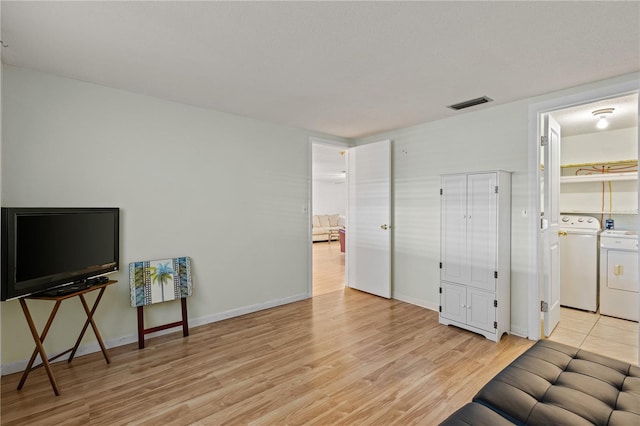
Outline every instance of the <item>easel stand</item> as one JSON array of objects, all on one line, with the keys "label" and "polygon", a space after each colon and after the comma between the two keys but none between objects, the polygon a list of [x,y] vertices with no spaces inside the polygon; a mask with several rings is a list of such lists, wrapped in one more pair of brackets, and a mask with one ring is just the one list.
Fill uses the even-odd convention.
[{"label": "easel stand", "polygon": [[183,330],[183,337],[189,336],[187,313],[186,297],[184,297],[180,299],[181,301],[182,320],[146,329],[144,327],[144,323],[143,306],[137,306],[138,330],[138,343],[139,349],[143,349],[145,344],[144,341],[144,335],[147,334],[171,328],[182,326]]},{"label": "easel stand", "polygon": [[[94,320],[93,316],[107,286],[118,282],[113,280],[106,283],[100,284],[65,295],[55,296],[41,296],[35,295],[19,299],[21,306],[36,346],[19,383],[17,389],[22,389],[30,372],[35,369],[44,366],[55,394],[57,397],[61,394],[51,367],[50,362],[55,360],[70,352],[70,355],[67,361],[71,362],[89,325],[90,325],[99,344],[104,357],[108,365],[111,361]],[[47,335],[62,302],[73,297],[79,297],[87,317],[81,332],[76,341],[75,346],[53,357],[48,358],[43,343]],[[50,300],[56,302],[51,312],[47,322],[40,336],[27,306],[26,299],[43,300]],[[99,289],[100,291],[91,309],[84,298],[85,294]],[[43,362],[35,367],[33,365],[38,354]]]}]

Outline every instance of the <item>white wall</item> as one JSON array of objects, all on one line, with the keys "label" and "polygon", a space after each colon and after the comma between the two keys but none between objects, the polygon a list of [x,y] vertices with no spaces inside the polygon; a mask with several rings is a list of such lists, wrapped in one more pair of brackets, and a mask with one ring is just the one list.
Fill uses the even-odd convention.
[{"label": "white wall", "polygon": [[[189,300],[191,318],[209,318],[308,296],[308,216],[302,213],[309,199],[309,134],[299,130],[5,66],[2,155],[2,205],[96,206],[111,205],[122,207],[122,267],[135,260],[182,255],[192,256],[196,283],[195,296]],[[395,298],[437,310],[439,277],[440,174],[476,170],[503,169],[513,171],[512,212],[512,332],[527,335],[527,284],[537,269],[528,256],[532,237],[522,211],[529,208],[528,108],[535,103],[618,82],[638,79],[638,73],[513,103],[462,113],[458,116],[362,139],[357,144],[391,138],[393,154],[394,237],[393,294]],[[128,275],[125,270],[115,277],[121,282],[107,293],[97,315],[104,337],[113,340],[135,334],[135,309],[128,307]],[[16,301],[2,303],[3,364],[27,358],[33,346]],[[83,319],[78,306],[65,307],[46,344],[67,347],[71,325],[79,325]],[[177,306],[159,306],[153,319],[177,317]],[[43,302],[32,302],[41,324],[50,306]]]},{"label": "white wall", "polygon": [[512,299],[514,307],[519,309],[512,309],[512,329],[526,335],[526,292],[528,268],[527,250],[529,239],[527,232],[527,220],[518,213],[527,207],[527,124],[528,102],[520,101],[380,135],[376,135],[357,142],[360,144],[388,138],[392,140],[394,211],[394,242],[393,297],[437,310],[439,305],[440,217],[440,175],[457,172],[502,169],[512,171]]},{"label": "white wall", "polygon": [[393,297],[402,300],[437,310],[439,305],[440,211],[440,174],[457,172],[502,169],[513,172],[512,189],[511,318],[512,332],[526,336],[528,332],[528,312],[531,304],[528,298],[529,279],[537,274],[537,264],[530,258],[529,247],[536,242],[529,230],[529,218],[522,213],[529,210],[529,178],[528,115],[530,106],[546,100],[567,96],[622,81],[638,81],[638,74],[633,74],[493,107],[464,112],[457,116],[412,127],[370,136],[356,141],[357,145],[388,139],[392,139],[393,174],[394,232]]},{"label": "white wall", "polygon": [[346,147],[342,146],[331,145],[321,142],[314,142],[312,145],[312,177],[313,181],[312,194],[312,206],[314,215],[329,214],[337,214],[346,215],[347,201],[347,192],[345,174],[347,166],[345,153]]},{"label": "white wall", "polygon": [[[194,295],[188,302],[192,324],[308,297],[308,266],[309,222],[306,210],[309,200],[309,132],[162,100],[18,68],[4,66],[2,165],[2,206],[112,206],[121,207],[121,271],[113,277],[120,282],[107,290],[96,315],[104,339],[112,344],[130,341],[136,334],[136,309],[129,307],[128,262],[186,255],[191,257],[195,282]],[[17,301],[2,302],[2,364],[28,359],[34,345]],[[72,345],[84,315],[78,301],[65,302],[45,342],[48,351],[54,352]],[[179,319],[179,304],[169,303],[149,308],[148,327]],[[51,307],[50,302],[28,301],[41,328]],[[94,336],[89,332],[85,343],[91,344]]]},{"label": "white wall", "polygon": [[313,181],[313,215],[326,214],[335,214],[346,215],[347,197],[346,183],[343,181],[339,182],[315,179]]},{"label": "white wall", "polygon": [[622,160],[637,159],[637,149],[638,131],[637,127],[628,128],[606,131],[601,131],[587,134],[571,136],[563,136],[561,151],[562,164],[572,164],[602,161],[615,161]]},{"label": "white wall", "polygon": [[[637,160],[638,142],[638,131],[637,127],[606,131],[600,131],[582,135],[562,137],[562,164],[576,164],[602,161]],[[612,217],[615,221],[616,228],[623,229],[634,229],[637,220],[638,180],[623,181],[605,182],[604,206],[605,218],[609,218],[609,210],[614,211]],[[560,208],[564,212],[591,214],[599,219],[601,219],[603,186],[601,182],[592,182],[588,183],[562,183],[561,188]],[[575,168],[562,170],[564,174],[575,174]]]}]

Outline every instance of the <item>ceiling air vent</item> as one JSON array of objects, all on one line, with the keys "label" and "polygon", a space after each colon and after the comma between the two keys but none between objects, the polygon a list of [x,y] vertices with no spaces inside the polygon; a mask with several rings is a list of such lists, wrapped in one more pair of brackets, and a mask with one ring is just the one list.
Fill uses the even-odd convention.
[{"label": "ceiling air vent", "polygon": [[485,96],[481,97],[465,101],[455,104],[448,106],[448,108],[450,108],[454,110],[460,110],[474,106],[482,104],[493,101],[492,99]]}]

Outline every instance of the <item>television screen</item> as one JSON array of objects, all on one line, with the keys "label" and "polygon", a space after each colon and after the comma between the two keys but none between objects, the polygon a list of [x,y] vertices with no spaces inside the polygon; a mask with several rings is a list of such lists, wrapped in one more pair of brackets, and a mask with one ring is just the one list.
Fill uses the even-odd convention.
[{"label": "television screen", "polygon": [[119,264],[119,208],[2,208],[2,273],[1,300],[6,300],[48,290],[60,286],[118,270]]}]

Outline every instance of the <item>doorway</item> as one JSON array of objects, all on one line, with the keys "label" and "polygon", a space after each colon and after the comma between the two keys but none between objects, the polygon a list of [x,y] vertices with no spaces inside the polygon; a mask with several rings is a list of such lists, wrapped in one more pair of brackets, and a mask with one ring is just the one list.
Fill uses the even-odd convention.
[{"label": "doorway", "polygon": [[[541,320],[539,299],[549,303],[549,297],[545,292],[553,275],[553,261],[545,244],[550,230],[544,228],[553,220],[541,201],[554,190],[543,177],[546,168],[554,163],[558,164],[558,211],[561,216],[592,218],[603,226],[606,219],[614,219],[616,228],[638,230],[638,196],[637,163],[639,147],[637,132],[638,82],[630,82],[532,106],[530,110],[530,122],[537,127],[530,127],[531,153],[535,157],[536,173],[529,173],[536,183],[536,204],[531,211],[540,211],[541,216],[533,215],[530,225],[535,228],[536,241],[534,257],[538,266],[535,281],[531,283],[530,339],[540,339]],[[550,338],[575,346],[602,353],[608,348],[613,351],[607,355],[637,363],[640,332],[636,322],[600,315],[598,311],[592,312],[562,307],[559,312],[560,323]],[[562,150],[557,161],[551,161],[541,167],[544,150],[539,142],[543,126],[550,119],[559,123],[562,130]],[[613,107],[617,106],[619,115],[614,125],[604,131],[595,128],[598,117],[594,112]],[[623,177],[612,185],[602,173],[635,172],[635,177]],[[629,105],[634,109],[628,115],[634,123],[620,121],[620,116]],[[542,318],[542,327],[554,321],[545,314]],[[604,334],[613,337],[613,341],[602,340]],[[628,343],[632,343],[633,354],[629,356]]]},{"label": "doorway", "polygon": [[[345,271],[344,278],[340,284],[342,289],[345,286],[386,298],[391,298],[391,239],[392,232],[391,215],[391,140],[380,141],[349,148],[344,145],[329,142],[328,145],[341,145],[342,149],[337,150],[341,157],[345,157],[345,169],[339,171],[345,177],[347,200],[344,209],[348,215],[331,213],[327,216],[315,217],[326,213],[317,211],[318,200],[311,200],[311,240],[325,240],[329,246],[337,237],[340,242],[340,248],[344,253]],[[320,163],[313,160],[313,149],[327,145],[326,141],[319,141],[311,138],[311,162],[312,176],[319,174],[313,172],[314,164]],[[315,293],[313,281],[313,244],[310,244],[310,296]],[[311,194],[315,193],[314,186],[319,187],[317,180],[311,179]]]},{"label": "doorway", "polygon": [[331,141],[311,138],[311,192],[312,196],[311,209],[311,266],[312,272],[310,293],[313,297],[332,292],[343,290],[345,286],[346,269],[345,265],[344,232],[348,200],[346,179],[347,167],[347,145]]}]

